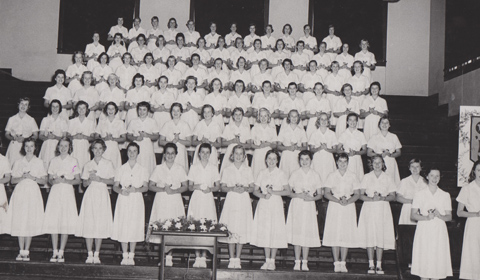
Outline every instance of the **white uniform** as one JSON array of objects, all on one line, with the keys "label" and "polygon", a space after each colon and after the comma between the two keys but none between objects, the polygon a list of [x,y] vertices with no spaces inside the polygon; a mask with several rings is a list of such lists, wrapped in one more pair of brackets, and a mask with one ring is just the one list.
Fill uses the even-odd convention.
[{"label": "white uniform", "polygon": [[[422,176],[418,178],[416,183],[411,175],[401,180],[399,188],[396,193],[401,195],[407,199],[413,199],[415,194],[419,191],[428,186]],[[411,211],[412,203],[403,203],[401,211],[398,225],[416,225],[418,222],[411,220]]]},{"label": "white uniform", "polygon": [[125,120],[127,127],[132,120],[138,117],[137,111],[137,107],[138,103],[142,102],[146,102],[150,103],[151,99],[151,95],[149,90],[147,86],[144,86],[140,87],[136,87],[131,89],[127,91],[125,100],[127,104],[136,106],[134,108],[128,109]]},{"label": "white uniform", "polygon": [[98,43],[96,46],[95,43],[86,44],[85,55],[90,57],[94,55],[97,55],[97,57],[90,59],[87,64],[87,68],[91,71],[93,71],[94,68],[100,64],[97,61],[98,55],[99,55],[104,52],[105,52],[105,47],[102,45]]},{"label": "white uniform", "polygon": [[[361,51],[357,53],[356,52],[354,59],[356,61],[358,60],[364,63],[365,64],[371,65],[375,65],[377,63],[374,54],[368,51],[364,52],[365,51]],[[364,69],[363,75],[365,75],[369,80],[370,83],[371,81],[371,72],[370,68],[366,67]]]},{"label": "white uniform", "polygon": [[[121,120],[116,118],[112,121],[106,118],[99,121],[95,132],[100,135],[101,138],[104,139],[108,136],[106,135],[110,133],[113,138],[117,138],[122,135],[126,135],[125,123]],[[107,147],[103,155],[103,157],[111,161],[115,170],[122,165],[119,145],[117,141],[111,140],[106,140],[105,143]]]},{"label": "white uniform", "polygon": [[82,75],[85,71],[88,71],[88,68],[82,64],[83,65],[77,66],[77,64],[71,64],[66,70],[66,77],[67,79],[72,78],[76,75],[78,75],[76,79],[71,80],[68,85],[68,89],[73,93],[74,93],[82,87],[81,83],[79,81]]},{"label": "white uniform", "polygon": [[[402,146],[396,135],[387,131],[387,135],[385,136],[381,133],[376,134],[375,136],[371,137],[367,144],[367,148],[371,148],[375,153],[380,154],[384,151],[388,151],[393,154],[397,149],[401,149]],[[395,158],[388,156],[384,158],[386,169],[385,173],[390,177],[397,187],[400,185],[400,177],[397,163]]]},{"label": "white uniform", "polygon": [[[293,198],[290,203],[286,222],[287,238],[287,243],[304,247],[319,247],[321,246],[318,228],[316,203],[313,201],[306,201],[301,198]],[[295,193],[306,193],[310,196],[314,196],[314,193],[321,192],[322,184],[319,174],[310,168],[306,173],[301,167],[291,174],[289,180],[289,184]]]},{"label": "white uniform", "polygon": [[[141,192],[134,192],[127,195],[118,194],[113,223],[113,229],[111,239],[121,242],[140,242],[144,241],[145,233],[145,209],[143,196]],[[150,172],[138,162],[132,167],[128,161],[117,170],[115,176],[115,182],[119,182],[122,189],[130,188],[141,188],[143,185],[148,183]]]},{"label": "white uniform", "polygon": [[[442,279],[452,275],[452,271],[450,249],[449,239],[446,222],[436,217],[431,220],[418,221],[413,244],[411,274],[424,278],[431,278]],[[445,215],[447,211],[452,211],[450,194],[438,188],[433,195],[429,188],[424,188],[415,194],[411,208],[419,209],[421,215],[427,216],[430,210],[435,210],[439,211],[441,215]]]},{"label": "white uniform", "polygon": [[[20,117],[18,113],[8,119],[5,129],[5,132],[8,132],[12,135],[19,135],[26,139],[34,134],[34,133],[39,131],[38,127],[35,121],[32,117],[27,114],[23,117]],[[17,159],[23,158],[20,152],[22,146],[22,142],[11,140],[7,149],[6,156],[11,164],[13,165]]]},{"label": "white uniform", "polygon": [[[361,105],[361,109],[365,111],[369,111],[371,107],[372,108],[379,112],[384,113],[384,111],[388,111],[388,107],[384,98],[378,97],[375,99],[370,95],[365,97],[365,99]],[[365,119],[364,127],[364,131],[365,137],[367,141],[373,136],[379,132],[378,123],[380,119],[380,116],[372,114],[369,114]]]},{"label": "white uniform", "polygon": [[[65,183],[58,183],[53,185],[49,193],[48,199],[45,210],[45,214],[43,224],[43,232],[53,234],[75,234],[78,218],[77,205],[76,205],[74,188],[71,184]],[[54,157],[49,165],[48,172],[49,175],[59,177],[63,177],[67,180],[73,180],[75,176],[80,174],[81,170],[78,166],[77,160],[68,154],[63,160],[61,156]]]},{"label": "white uniform", "polygon": [[[144,139],[139,141],[135,141],[140,147],[139,155],[138,156],[137,161],[141,166],[147,170],[147,176],[149,177],[151,173],[154,169],[156,165],[155,156],[153,148],[153,142],[149,137],[145,137]],[[135,136],[139,136],[139,132],[144,132],[150,134],[158,134],[159,130],[158,126],[154,119],[147,117],[143,120],[140,118],[133,119],[127,126],[127,132]]]},{"label": "white uniform", "polygon": [[[285,146],[290,146],[295,144],[300,147],[308,142],[305,131],[302,127],[297,125],[293,130],[290,124],[284,124],[280,130],[277,141],[282,143]],[[285,175],[290,176],[295,170],[299,168],[298,155],[300,151],[298,150],[293,151],[287,150],[283,150],[279,168],[284,171]]]},{"label": "white uniform", "polygon": [[[357,115],[360,114],[360,104],[352,97],[350,101],[347,101],[345,97],[341,96],[336,102],[333,108],[333,113],[337,113],[344,112],[348,109],[352,112],[356,113]],[[335,123],[336,125],[335,130],[337,137],[340,137],[343,132],[347,129],[347,118],[348,114],[344,114],[337,118],[336,117]]]},{"label": "white uniform", "polygon": [[[327,45],[327,49],[331,49],[332,48],[335,50],[341,49],[342,43],[341,39],[337,36],[335,35],[331,36],[329,35],[322,40],[323,43],[324,41]],[[333,62],[334,61],[337,55],[337,53],[328,53],[328,54]]]},{"label": "white uniform", "polygon": [[[361,147],[367,144],[365,137],[362,132],[361,132],[356,129],[352,132],[349,128],[342,133],[338,139],[339,144],[342,144],[345,151],[347,154],[351,150],[360,151]],[[356,174],[359,181],[363,180],[364,173],[362,159],[360,155],[356,155],[349,157],[349,161],[348,170]]]},{"label": "white uniform", "polygon": [[[160,135],[164,136],[167,139],[165,140],[170,142],[174,140],[175,134],[179,134],[179,139],[184,140],[188,137],[192,137],[192,131],[188,124],[184,120],[179,120],[178,125],[172,120],[166,122],[160,131]],[[180,165],[184,168],[187,173],[188,171],[188,161],[187,150],[185,146],[178,142],[176,143],[177,147],[178,153],[175,159],[175,163]]]},{"label": "white uniform", "polygon": [[[97,105],[100,100],[100,96],[97,90],[92,86],[88,86],[90,87],[83,87],[76,91],[73,97],[73,101],[75,105],[78,101],[83,101],[87,103],[89,108],[93,108],[92,107]],[[90,111],[90,114],[86,117],[89,118],[87,119],[94,120],[99,117],[100,113],[100,111]]]},{"label": "white uniform", "polygon": [[[109,65],[115,73],[117,69],[117,68],[123,64],[122,59],[123,54],[127,51],[124,45],[118,45],[112,44],[108,49],[107,54],[110,58],[109,63]],[[120,56],[112,58],[115,55],[120,55]]]},{"label": "white uniform", "polygon": [[[61,137],[67,132],[68,128],[68,124],[67,120],[63,119],[59,116],[56,119],[49,115],[43,119],[40,128],[40,133],[44,133],[45,135],[51,132],[57,137]],[[40,152],[39,157],[44,163],[45,170],[48,170],[48,166],[50,162],[50,160],[54,158],[56,149],[58,143],[58,139],[46,139],[42,144]]]},{"label": "white uniform", "polygon": [[[5,228],[7,215],[8,205],[8,201],[5,189],[4,184],[0,184],[0,205],[4,206],[5,207],[0,207],[0,234],[2,234],[6,233],[6,226]],[[0,154],[0,174],[1,178],[4,178],[6,174],[11,174],[11,166],[7,158],[4,156]]]},{"label": "white uniform", "polygon": [[[480,279],[480,268],[477,262],[480,257],[480,236],[478,233],[480,229],[480,217],[467,218],[464,235],[463,244],[462,255],[460,269],[460,279]],[[456,200],[461,203],[464,204],[468,212],[476,212],[480,211],[480,186],[474,181],[462,187]]]},{"label": "white uniform", "polygon": [[195,219],[200,219],[202,218],[217,221],[217,214],[213,194],[212,192],[204,193],[203,189],[212,188],[214,187],[214,183],[220,181],[220,176],[218,172],[218,167],[215,165],[208,164],[204,167],[202,163],[199,162],[191,166],[188,176],[188,180],[193,184],[199,184],[202,189],[194,191],[190,199],[190,204],[189,202],[187,217],[192,217]]},{"label": "white uniform", "polygon": [[[208,139],[211,142],[215,142],[222,134],[222,128],[218,124],[218,123],[212,120],[208,125],[205,120],[201,120],[195,127],[193,131],[193,135],[200,141],[204,138]],[[209,164],[214,165],[212,166],[218,167],[218,152],[216,148],[212,146],[211,154],[209,160]],[[193,164],[200,162],[199,155],[198,156],[200,145],[196,145],[193,161]]]},{"label": "white uniform", "polygon": [[137,69],[133,66],[129,65],[127,66],[126,67],[124,63],[117,68],[115,73],[118,77],[120,82],[120,86],[125,89],[127,90],[131,88],[133,83],[133,78],[137,72]]},{"label": "white uniform", "polygon": [[[328,175],[336,170],[336,166],[333,154],[322,149],[314,154],[312,162],[312,169],[316,171],[320,176],[321,179],[324,183],[327,179]],[[334,146],[338,145],[337,137],[334,132],[327,128],[324,134],[320,129],[316,129],[309,138],[308,144],[317,148],[321,146],[321,144],[326,144],[327,148],[330,149]]]},{"label": "white uniform", "polygon": [[54,86],[47,88],[44,98],[45,101],[48,101],[48,103],[55,99],[59,100],[62,105],[62,111],[60,115],[63,119],[67,120],[71,113],[71,109],[65,109],[65,104],[66,106],[68,102],[72,102],[72,94],[70,90],[64,86],[62,85],[59,89],[58,86],[54,85]]},{"label": "white uniform", "polygon": [[121,33],[123,37],[124,38],[128,38],[128,31],[126,27],[122,26],[121,26],[116,25],[111,27],[109,33],[108,31],[108,35],[112,36],[112,37],[117,33]]},{"label": "white uniform", "polygon": [[[230,141],[238,137],[241,143],[245,143],[251,139],[250,127],[242,124],[238,125],[234,122],[232,122],[226,126],[221,137],[226,141]],[[225,152],[225,156],[222,162],[220,170],[221,175],[225,169],[233,163],[229,159],[233,151],[233,149],[237,144],[232,142],[227,148]],[[248,160],[243,163],[248,166]]]},{"label": "white uniform", "polygon": [[[252,140],[255,145],[259,145],[263,142],[274,143],[277,141],[277,135],[275,126],[268,124],[264,127],[261,123],[256,123],[252,129],[251,134]],[[265,158],[266,154],[272,147],[265,147],[263,148],[258,148],[254,150],[252,162],[252,167],[255,180],[259,173],[267,167],[265,163]]]},{"label": "white uniform", "polygon": [[194,91],[190,93],[187,91],[180,93],[177,97],[177,102],[182,104],[182,106],[184,109],[181,119],[187,122],[191,129],[193,130],[199,121],[200,117],[198,113],[193,110],[185,111],[189,102],[192,107],[199,108],[203,106],[205,97],[204,93]]},{"label": "white uniform", "polygon": [[[95,122],[87,118],[82,121],[77,117],[69,121],[68,134],[72,136],[79,134],[90,137],[91,135],[95,133]],[[72,141],[73,145],[73,149],[72,156],[77,159],[80,168],[83,168],[86,163],[90,160],[90,145],[88,139],[73,139]]]}]

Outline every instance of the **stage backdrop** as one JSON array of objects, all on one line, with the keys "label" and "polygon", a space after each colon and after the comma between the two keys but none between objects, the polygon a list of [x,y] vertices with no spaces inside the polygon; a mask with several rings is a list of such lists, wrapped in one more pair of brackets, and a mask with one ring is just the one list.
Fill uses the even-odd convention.
[{"label": "stage backdrop", "polygon": [[458,180],[457,185],[461,187],[467,184],[469,175],[474,162],[480,159],[479,157],[480,151],[480,106],[460,106],[459,122],[458,165]]}]

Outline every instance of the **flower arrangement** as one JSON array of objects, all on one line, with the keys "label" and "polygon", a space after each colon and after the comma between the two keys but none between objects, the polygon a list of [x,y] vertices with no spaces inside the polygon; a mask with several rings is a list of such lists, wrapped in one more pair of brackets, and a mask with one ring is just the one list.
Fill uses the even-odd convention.
[{"label": "flower arrangement", "polygon": [[195,219],[190,216],[188,217],[179,217],[171,219],[154,221],[149,226],[146,239],[148,241],[152,231],[173,231],[196,232],[202,232],[206,233],[210,232],[221,232],[226,233],[230,236],[231,234],[225,224],[218,223],[214,220],[201,218],[202,219]]}]

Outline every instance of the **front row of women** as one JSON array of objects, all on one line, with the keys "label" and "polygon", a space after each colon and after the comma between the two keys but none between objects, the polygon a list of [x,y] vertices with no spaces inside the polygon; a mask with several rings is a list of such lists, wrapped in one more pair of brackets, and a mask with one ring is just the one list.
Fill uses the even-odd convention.
[{"label": "front row of women", "polygon": [[[65,262],[64,251],[69,234],[86,238],[88,254],[86,263],[100,263],[99,255],[102,239],[109,238],[121,242],[123,254],[122,265],[134,265],[135,243],[144,241],[145,209],[142,193],[149,190],[156,192],[150,222],[185,216],[181,193],[192,190],[187,216],[217,220],[213,192],[220,190],[227,194],[219,221],[227,225],[231,235],[221,241],[229,244],[229,268],[241,268],[240,256],[243,245],[248,243],[265,249],[266,260],[261,269],[274,270],[277,249],[294,245],[295,261],[294,270],[308,271],[308,248],[321,246],[318,228],[315,202],[323,197],[329,200],[322,245],[332,247],[335,272],[347,272],[346,259],[349,248],[367,248],[369,263],[368,273],[384,274],[381,263],[383,250],[395,249],[393,221],[389,203],[396,198],[396,188],[390,177],[385,174],[385,163],[381,156],[371,157],[372,171],[359,182],[356,175],[348,170],[349,158],[347,154],[339,154],[336,161],[338,169],[330,174],[323,184],[318,173],[311,168],[313,154],[309,151],[301,151],[298,156],[300,168],[287,177],[285,172],[278,168],[281,155],[275,150],[269,150],[265,157],[266,169],[262,170],[256,179],[247,163],[245,149],[241,144],[234,147],[229,159],[232,163],[220,175],[216,166],[209,164],[212,147],[208,142],[199,146],[199,161],[192,166],[188,175],[183,167],[174,162],[178,151],[176,144],[168,142],[164,148],[164,162],[156,168],[150,178],[146,169],[136,162],[141,148],[134,141],[127,146],[128,161],[115,171],[111,162],[102,157],[107,147],[103,140],[94,140],[91,147],[94,157],[80,171],[76,159],[71,156],[72,144],[68,138],[62,138],[58,143],[55,157],[46,172],[42,161],[35,156],[35,139],[26,138],[21,149],[23,157],[15,162],[11,171],[4,155],[0,157],[1,184],[10,181],[16,185],[5,216],[0,225],[1,232],[18,236],[20,251],[17,260],[28,261],[32,236],[48,233],[52,234],[53,255],[50,262]],[[428,183],[416,191],[411,204],[411,219],[418,222],[413,245],[412,273],[423,278],[442,278],[452,275],[448,234],[445,222],[452,219],[450,195],[437,187],[441,171],[432,168],[427,174]],[[466,278],[478,278],[479,270],[474,263],[478,258],[478,236],[474,232],[479,229],[480,205],[480,162],[476,162],[471,173],[471,183],[460,191],[458,212],[459,217],[468,217],[462,259],[462,272]],[[76,207],[73,185],[80,184],[82,179],[87,189],[83,198],[79,216]],[[52,184],[45,211],[38,184]],[[119,194],[113,219],[107,185],[113,185],[113,190]],[[206,252],[197,251],[194,267],[206,267]],[[282,195],[292,197],[285,223]],[[364,201],[357,226],[355,203],[358,198]],[[260,198],[254,216],[249,193]],[[166,258],[166,266],[173,266],[171,251]],[[411,162],[411,169],[419,164],[419,160]],[[413,168],[412,175],[418,175],[417,169]],[[159,243],[154,237],[150,242]]]}]

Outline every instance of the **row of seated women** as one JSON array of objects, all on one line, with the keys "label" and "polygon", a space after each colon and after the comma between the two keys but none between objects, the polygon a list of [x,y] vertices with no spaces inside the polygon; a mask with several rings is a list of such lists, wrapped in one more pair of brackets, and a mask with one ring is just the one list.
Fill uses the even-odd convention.
[{"label": "row of seated women", "polygon": [[[335,272],[347,272],[346,259],[349,248],[367,248],[369,263],[368,274],[382,274],[382,251],[395,249],[394,224],[389,202],[395,200],[403,203],[399,224],[404,227],[411,227],[417,222],[412,251],[412,274],[425,278],[439,279],[452,275],[448,234],[445,222],[452,219],[450,194],[438,188],[440,170],[433,168],[427,172],[427,180],[420,176],[421,162],[415,159],[410,162],[411,176],[403,179],[399,188],[387,174],[384,158],[380,155],[371,156],[371,171],[360,181],[355,174],[349,171],[350,157],[342,152],[336,158],[337,169],[330,173],[324,182],[312,167],[313,153],[307,150],[301,151],[295,159],[301,166],[289,175],[278,167],[282,157],[277,150],[269,150],[264,157],[266,166],[255,178],[246,158],[246,148],[240,144],[235,145],[228,158],[231,164],[220,173],[217,167],[210,164],[213,148],[209,143],[201,143],[199,150],[199,161],[192,165],[188,173],[175,160],[178,155],[178,146],[170,142],[165,145],[164,160],[151,175],[137,160],[143,149],[133,141],[127,147],[128,161],[115,170],[111,161],[103,157],[108,148],[103,139],[94,140],[90,148],[95,157],[82,168],[78,168],[78,161],[72,155],[72,139],[62,137],[57,144],[57,155],[45,170],[43,162],[35,156],[35,139],[31,137],[23,140],[21,150],[22,156],[11,168],[7,158],[0,155],[2,200],[0,232],[19,237],[20,252],[16,260],[29,261],[29,248],[33,236],[52,233],[53,251],[51,262],[65,262],[64,251],[69,234],[86,238],[88,254],[86,263],[100,263],[99,255],[102,239],[109,238],[121,242],[123,254],[122,265],[134,265],[135,244],[144,241],[145,206],[142,193],[149,190],[156,193],[150,222],[186,216],[181,194],[188,190],[193,192],[190,198],[187,215],[199,219],[217,219],[213,193],[220,191],[228,193],[218,222],[227,224],[231,235],[221,241],[229,244],[229,268],[241,269],[241,248],[248,243],[265,249],[266,260],[261,269],[274,270],[277,250],[290,244],[294,245],[295,259],[294,270],[308,271],[308,253],[310,247],[332,246]],[[471,173],[470,184],[463,187],[457,199],[459,203],[457,212],[460,217],[467,217],[461,268],[461,278],[478,279],[478,234],[480,211],[480,162],[476,162]],[[322,242],[318,231],[316,201],[324,197],[329,201]],[[76,206],[73,185],[82,183],[87,187],[79,213]],[[53,185],[44,210],[39,184]],[[197,251],[194,267],[206,267],[206,251]],[[113,216],[107,185],[112,185],[118,196]],[[10,181],[15,187],[8,204],[3,185]],[[292,197],[285,220],[282,196]],[[357,224],[355,202],[359,199],[364,201]],[[253,215],[250,192],[260,200]],[[166,258],[166,266],[173,266],[171,251]],[[159,243],[153,237],[150,242]]]}]

